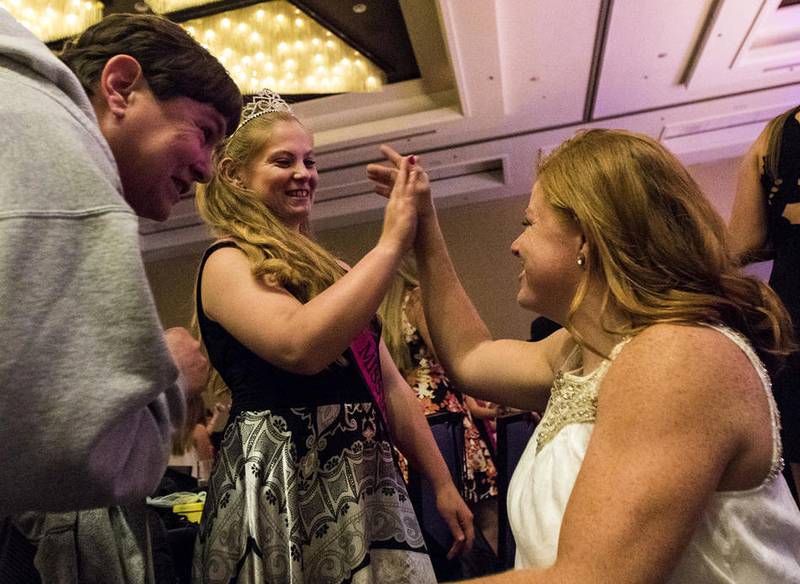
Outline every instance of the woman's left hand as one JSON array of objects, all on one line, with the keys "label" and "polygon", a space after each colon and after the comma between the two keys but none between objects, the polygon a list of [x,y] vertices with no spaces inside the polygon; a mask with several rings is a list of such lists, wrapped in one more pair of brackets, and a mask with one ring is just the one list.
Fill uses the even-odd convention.
[{"label": "woman's left hand", "polygon": [[[392,191],[400,174],[401,166],[404,157],[388,145],[381,145],[380,150],[390,165],[384,165],[376,163],[367,164],[367,178],[372,181],[375,192],[384,197],[389,198]],[[418,214],[422,216],[429,215],[432,211],[432,201],[430,180],[418,156],[413,156],[409,169],[415,171],[414,189]]]},{"label": "woman's left hand", "polygon": [[405,253],[413,243],[417,224],[417,192],[416,183],[422,178],[422,172],[416,169],[413,164],[414,156],[402,157],[398,155],[396,176],[388,196],[389,200],[385,209],[383,227],[379,243],[387,243],[391,249],[399,248],[401,253]]},{"label": "woman's left hand", "polygon": [[436,494],[436,506],[441,516],[447,524],[454,538],[454,542],[447,554],[447,559],[451,559],[468,551],[472,548],[474,538],[473,515],[451,481],[449,484],[442,487]]}]

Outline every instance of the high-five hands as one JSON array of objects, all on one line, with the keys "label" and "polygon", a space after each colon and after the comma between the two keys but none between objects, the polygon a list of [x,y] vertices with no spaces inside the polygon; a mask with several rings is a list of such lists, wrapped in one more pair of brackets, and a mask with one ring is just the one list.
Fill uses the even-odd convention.
[{"label": "high-five hands", "polygon": [[374,191],[380,195],[391,199],[391,194],[396,186],[404,161],[408,163],[407,169],[414,172],[415,179],[413,184],[416,209],[419,215],[426,215],[432,206],[431,199],[429,178],[427,173],[421,165],[418,157],[412,156],[404,157],[388,145],[383,145],[380,149],[391,165],[387,165],[371,163],[367,165],[367,176],[374,184]]},{"label": "high-five hands", "polygon": [[393,169],[392,184],[381,184],[381,194],[389,199],[384,215],[383,231],[379,242],[402,255],[410,248],[415,238],[417,222],[417,184],[421,179],[421,173],[414,165],[414,156],[403,157],[392,151],[395,156],[394,162],[397,168]]}]

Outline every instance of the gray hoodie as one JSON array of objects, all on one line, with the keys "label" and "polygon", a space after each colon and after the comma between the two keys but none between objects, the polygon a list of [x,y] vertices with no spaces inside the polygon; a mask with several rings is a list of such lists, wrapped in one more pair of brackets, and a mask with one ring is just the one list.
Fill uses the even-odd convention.
[{"label": "gray hoodie", "polygon": [[0,516],[27,510],[68,510],[129,502],[152,493],[165,469],[173,427],[182,421],[184,405],[144,273],[138,242],[138,218],[123,198],[119,175],[110,148],[99,130],[93,109],[77,78],[48,49],[0,7],[0,245]]}]

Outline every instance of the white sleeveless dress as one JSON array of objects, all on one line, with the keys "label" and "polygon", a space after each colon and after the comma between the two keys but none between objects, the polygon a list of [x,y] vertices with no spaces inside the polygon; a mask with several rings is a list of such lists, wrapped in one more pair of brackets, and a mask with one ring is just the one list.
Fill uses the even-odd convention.
[{"label": "white sleeveless dress", "polygon": [[[763,365],[747,341],[731,330],[721,327],[712,327],[735,343],[748,357],[758,372],[768,397],[772,416],[773,453],[771,470],[760,486],[748,490],[720,492],[714,494],[676,568],[667,582],[671,584],[715,584],[800,583],[800,514],[783,477],[778,415],[771,392],[770,380]],[[608,359],[586,376],[569,372],[580,370],[580,351],[574,351],[555,380],[547,408],[514,473],[508,492],[508,513],[517,548],[515,568],[549,567],[555,563],[560,528],[566,506],[589,443],[595,420],[598,389],[612,361],[625,345],[627,339],[616,346]]]}]

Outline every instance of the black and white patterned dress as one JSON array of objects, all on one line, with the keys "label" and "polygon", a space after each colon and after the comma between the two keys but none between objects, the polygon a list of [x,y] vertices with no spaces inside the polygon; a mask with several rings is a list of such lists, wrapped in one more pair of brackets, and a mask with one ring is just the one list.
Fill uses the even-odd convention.
[{"label": "black and white patterned dress", "polygon": [[[379,330],[366,329],[341,359],[318,374],[306,376],[289,373],[259,358],[203,313],[198,283],[197,296],[199,322],[211,363],[232,391],[232,412],[211,479],[195,550],[193,577],[196,583],[285,583],[300,584],[397,582],[419,584],[436,581],[418,523],[392,453],[392,446],[380,403],[381,392],[378,353]],[[200,284],[206,259],[217,249],[235,244],[223,241],[209,248],[200,265]]]}]

